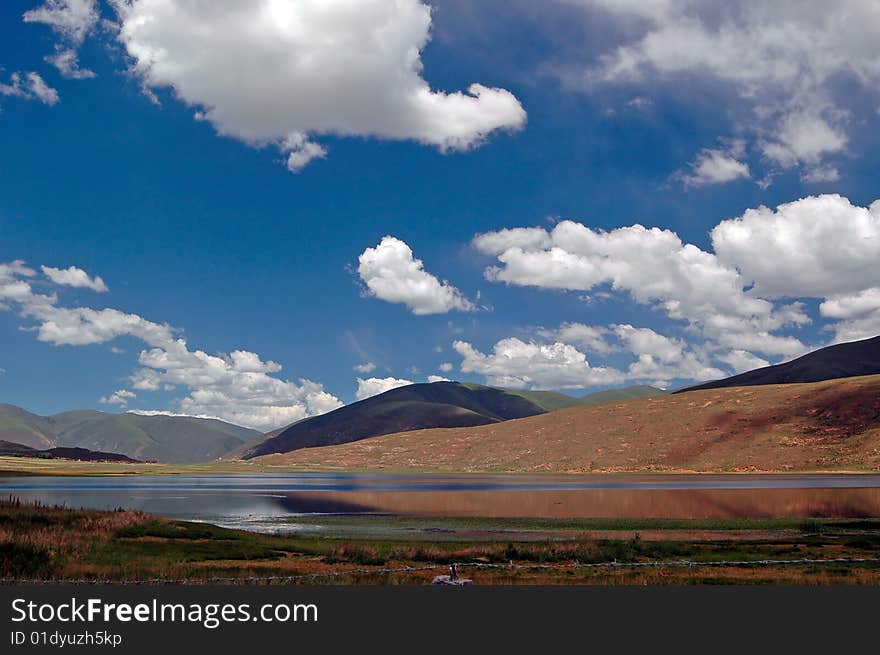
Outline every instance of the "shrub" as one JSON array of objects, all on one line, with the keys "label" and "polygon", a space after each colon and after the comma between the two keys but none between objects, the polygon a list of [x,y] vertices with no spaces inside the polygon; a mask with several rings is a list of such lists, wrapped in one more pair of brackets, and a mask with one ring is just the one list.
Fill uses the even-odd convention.
[{"label": "shrub", "polygon": [[38,578],[50,573],[52,568],[52,559],[48,551],[44,549],[25,544],[8,542],[0,544],[0,578]]}]

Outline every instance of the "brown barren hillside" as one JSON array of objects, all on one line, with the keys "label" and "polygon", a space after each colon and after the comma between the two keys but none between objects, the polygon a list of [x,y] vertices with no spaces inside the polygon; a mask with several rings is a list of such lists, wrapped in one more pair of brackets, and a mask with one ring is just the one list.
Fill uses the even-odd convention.
[{"label": "brown barren hillside", "polygon": [[831,470],[880,470],[880,375],[812,383],[715,389],[562,410],[537,416],[477,427],[422,430],[393,434],[343,445],[309,449],[257,458],[258,463],[315,467],[478,472],[735,472],[771,472]]}]

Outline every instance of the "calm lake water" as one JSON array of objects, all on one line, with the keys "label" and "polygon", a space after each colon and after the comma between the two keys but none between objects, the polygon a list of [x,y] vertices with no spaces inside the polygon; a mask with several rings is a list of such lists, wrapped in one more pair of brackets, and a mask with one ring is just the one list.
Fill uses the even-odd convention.
[{"label": "calm lake water", "polygon": [[880,517],[880,475],[598,475],[557,477],[516,475],[465,475],[431,476],[420,475],[303,473],[199,476],[64,477],[0,477],[0,495],[74,507],[139,509],[166,516],[258,530],[267,525],[278,525],[304,515],[339,514],[375,514],[491,517],[728,518]]}]

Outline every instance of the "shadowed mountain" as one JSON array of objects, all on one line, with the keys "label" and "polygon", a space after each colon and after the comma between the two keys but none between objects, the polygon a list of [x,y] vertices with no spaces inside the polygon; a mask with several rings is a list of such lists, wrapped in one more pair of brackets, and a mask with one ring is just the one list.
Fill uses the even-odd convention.
[{"label": "shadowed mountain", "polygon": [[179,463],[186,463],[210,461],[259,435],[257,431],[211,419],[159,415],[149,416],[129,413],[115,414],[91,410],[70,411],[46,417],[39,416],[12,405],[0,404],[0,439],[40,450],[55,448],[79,448],[106,453],[117,453],[135,459]]},{"label": "shadowed mountain", "polygon": [[674,393],[690,392],[696,390],[729,387],[817,382],[827,380],[868,375],[880,374],[880,336],[868,339],[834,345],[820,349],[788,362],[753,370],[721,380],[713,381],[679,390]]},{"label": "shadowed mountain", "polygon": [[137,463],[139,461],[120,454],[96,451],[75,447],[58,447],[46,449],[37,449],[21,444],[0,440],[0,455],[5,456],[53,459],[62,459],[82,461],[119,462]]},{"label": "shadowed mountain", "polygon": [[340,444],[401,431],[441,427],[466,427],[492,423],[544,413],[544,408],[522,396],[505,390],[450,382],[437,382],[400,387],[327,413],[298,422],[277,435],[258,444],[243,454],[243,459],[274,453],[288,452],[304,448]]},{"label": "shadowed mountain", "polygon": [[539,391],[508,389],[489,387],[474,383],[458,383],[471,390],[476,391],[488,389],[496,389],[515,396],[518,396],[536,405],[545,411],[554,411],[580,404],[580,399],[566,394],[552,391]]}]

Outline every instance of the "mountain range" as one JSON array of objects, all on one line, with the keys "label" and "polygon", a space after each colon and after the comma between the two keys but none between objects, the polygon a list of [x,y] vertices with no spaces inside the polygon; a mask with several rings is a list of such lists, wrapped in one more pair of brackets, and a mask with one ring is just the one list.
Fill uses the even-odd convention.
[{"label": "mountain range", "polygon": [[[552,391],[513,390],[460,382],[437,382],[404,386],[264,434],[217,420],[162,415],[114,414],[90,410],[70,411],[43,418],[14,406],[0,404],[0,440],[42,451],[58,448],[80,448],[106,455],[116,453],[134,459],[178,463],[204,462],[216,459],[249,459],[321,447],[335,447],[369,438],[373,449],[375,438],[399,433],[418,434],[438,428],[451,429],[450,436],[460,430],[477,428],[551,414],[547,425],[555,425],[556,413],[572,417],[592,406],[603,405],[588,414],[599,431],[603,415],[612,417],[623,408],[668,407],[673,421],[678,411],[693,412],[692,404],[650,404],[667,392],[650,386],[637,386],[576,397]],[[880,336],[869,339],[826,347],[785,363],[763,368],[673,392],[677,396],[686,396],[708,390],[773,385],[788,385],[880,374]],[[652,414],[651,423],[638,426],[639,413],[632,418],[639,430],[655,431],[660,439],[658,418]],[[628,443],[631,438],[625,430],[620,437]],[[492,435],[506,433],[506,428],[492,431]]]},{"label": "mountain range", "polygon": [[142,415],[131,413],[114,414],[91,410],[76,410],[43,417],[12,405],[0,404],[0,439],[39,450],[58,448],[79,448],[106,453],[115,453],[139,460],[152,460],[174,463],[188,463],[210,461],[261,434],[259,432],[213,419],[159,415]]}]

